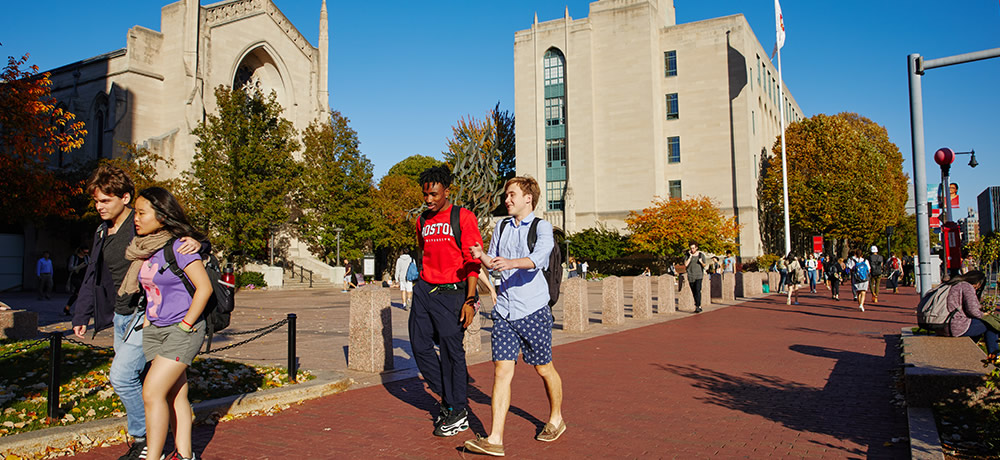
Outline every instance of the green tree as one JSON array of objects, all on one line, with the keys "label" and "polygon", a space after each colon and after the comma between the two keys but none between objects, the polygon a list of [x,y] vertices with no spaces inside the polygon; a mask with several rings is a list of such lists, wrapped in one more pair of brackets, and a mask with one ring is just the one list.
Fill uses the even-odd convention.
[{"label": "green tree", "polygon": [[679,260],[690,242],[697,242],[702,250],[712,253],[721,253],[727,250],[737,251],[736,239],[740,228],[733,217],[725,217],[712,199],[703,196],[686,199],[654,199],[652,205],[639,212],[631,211],[625,222],[631,233],[631,242],[636,249],[656,255],[662,258]]},{"label": "green tree", "polygon": [[617,229],[609,229],[600,224],[595,228],[589,228],[573,234],[569,237],[570,243],[570,254],[578,259],[601,262],[618,258],[627,255],[630,243],[628,236],[621,234]]},{"label": "green tree", "polygon": [[268,241],[279,226],[285,224],[289,217],[289,199],[299,173],[299,167],[291,155],[300,148],[292,123],[281,117],[282,109],[273,92],[268,97],[254,90],[231,89],[221,85],[214,90],[219,113],[210,115],[191,132],[197,137],[196,150],[191,172],[185,174],[192,206],[189,210],[198,225],[209,232],[215,247],[223,252],[226,258],[240,265],[249,259],[262,259],[265,255]]},{"label": "green tree", "polygon": [[0,194],[0,223],[17,224],[27,220],[36,220],[51,215],[65,217],[73,212],[67,197],[79,193],[79,185],[68,183],[49,168],[51,155],[71,151],[82,146],[87,133],[82,122],[74,122],[75,115],[57,106],[57,102],[51,96],[51,82],[49,73],[39,73],[36,65],[24,68],[29,55],[19,59],[9,56],[7,65],[0,72],[0,169],[3,173],[4,194]]},{"label": "green tree", "polygon": [[516,142],[515,133],[515,119],[512,113],[508,111],[501,111],[499,100],[491,113],[494,128],[493,133],[493,145],[496,146],[499,155],[498,162],[498,172],[501,185],[511,178],[515,176],[516,172],[515,151]]},{"label": "green tree", "polygon": [[303,172],[298,202],[302,212],[299,222],[300,232],[313,254],[327,262],[331,262],[336,258],[337,235],[333,228],[343,228],[340,238],[341,258],[355,259],[361,257],[366,250],[373,250],[379,234],[376,216],[373,206],[373,165],[360,151],[357,133],[349,125],[349,120],[334,110],[327,122],[310,124],[303,133],[304,150],[303,161],[306,166]]},{"label": "green tree", "polygon": [[419,174],[428,168],[440,165],[442,162],[430,156],[417,155],[413,155],[404,159],[391,167],[385,176],[407,176],[415,182],[419,182]]},{"label": "green tree", "polygon": [[421,189],[417,181],[407,176],[397,175],[386,175],[381,179],[375,192],[374,205],[378,219],[378,230],[375,242],[376,247],[389,248],[392,253],[388,260],[393,260],[401,248],[414,246],[416,240],[415,221],[409,211],[415,208],[419,208],[423,202]]},{"label": "green tree", "polygon": [[[877,240],[887,226],[896,224],[903,217],[907,190],[907,178],[902,169],[902,153],[889,139],[885,128],[866,118],[853,113],[841,113],[833,116],[820,114],[789,125],[786,131],[790,223],[793,247],[804,250],[808,245],[808,238],[813,235],[823,235],[829,240],[859,244]],[[762,235],[782,235],[782,167],[780,142],[776,141],[772,150],[775,155],[767,161],[758,185]],[[767,249],[772,252],[782,252],[783,238],[764,238],[769,241]]]}]

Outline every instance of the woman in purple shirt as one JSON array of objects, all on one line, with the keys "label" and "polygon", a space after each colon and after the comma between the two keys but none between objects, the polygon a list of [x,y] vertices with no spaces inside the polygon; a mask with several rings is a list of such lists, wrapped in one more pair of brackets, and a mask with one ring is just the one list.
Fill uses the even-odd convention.
[{"label": "woman in purple shirt", "polygon": [[947,283],[952,286],[949,293],[947,302],[949,311],[954,312],[949,327],[950,335],[954,337],[971,337],[975,340],[984,335],[990,362],[995,361],[1000,349],[998,342],[998,332],[982,320],[984,315],[978,298],[985,284],[985,274],[981,271],[973,270],[964,274],[952,277]]},{"label": "woman in purple shirt", "polygon": [[[121,289],[126,292],[137,292],[140,285],[145,291],[147,303],[144,325],[143,348],[147,361],[151,363],[143,385],[148,450],[146,458],[160,459],[171,419],[175,420],[175,456],[170,458],[193,459],[191,406],[189,402],[186,370],[199,350],[205,336],[205,321],[200,317],[213,290],[199,253],[187,255],[177,252],[181,237],[187,236],[203,242],[205,237],[191,226],[176,199],[165,189],[153,187],[140,192],[135,204],[136,237],[126,250],[126,258],[133,261]],[[195,288],[193,296],[189,293],[182,280],[168,265],[164,251],[173,251],[177,266]]]}]

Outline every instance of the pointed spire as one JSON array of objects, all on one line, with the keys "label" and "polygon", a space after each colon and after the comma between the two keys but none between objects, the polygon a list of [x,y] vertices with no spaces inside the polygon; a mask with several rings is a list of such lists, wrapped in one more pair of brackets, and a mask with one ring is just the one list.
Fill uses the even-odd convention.
[{"label": "pointed spire", "polygon": [[571,18],[570,17],[568,9],[568,4],[565,8],[565,16],[564,16],[567,21]]},{"label": "pointed spire", "polygon": [[537,10],[534,14],[534,24],[536,27],[538,23],[538,19]]},{"label": "pointed spire", "polygon": [[319,103],[319,107],[322,112],[321,116],[325,119],[329,110],[328,68],[329,64],[329,41],[328,18],[326,0],[322,0],[319,30],[320,34],[319,39],[319,51],[320,55],[319,64],[319,86],[318,91]]}]

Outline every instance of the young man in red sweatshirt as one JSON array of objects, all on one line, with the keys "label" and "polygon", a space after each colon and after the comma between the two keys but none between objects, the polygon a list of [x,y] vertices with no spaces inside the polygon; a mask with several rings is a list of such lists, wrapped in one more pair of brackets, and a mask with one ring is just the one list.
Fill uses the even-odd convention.
[{"label": "young man in red sweatshirt", "polygon": [[[481,262],[471,256],[471,247],[483,245],[476,216],[468,209],[458,208],[455,216],[449,198],[452,175],[446,166],[437,166],[426,170],[418,176],[427,209],[417,221],[417,236],[423,254],[419,280],[414,283],[412,309],[410,313],[408,326],[412,351],[418,368],[431,390],[442,398],[440,412],[434,423],[434,435],[448,437],[468,429],[467,393],[468,375],[463,341],[464,333],[476,314],[476,284]],[[458,231],[452,228],[453,222],[459,223]],[[440,350],[440,358],[434,350],[436,344]],[[460,234],[461,244],[455,239]]]}]

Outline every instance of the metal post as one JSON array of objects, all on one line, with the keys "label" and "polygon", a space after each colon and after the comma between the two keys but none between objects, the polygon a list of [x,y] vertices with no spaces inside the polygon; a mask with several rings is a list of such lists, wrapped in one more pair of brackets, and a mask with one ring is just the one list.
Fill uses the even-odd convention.
[{"label": "metal post", "polygon": [[920,54],[910,54],[907,59],[908,69],[912,147],[912,159],[914,171],[914,200],[916,211],[916,226],[918,253],[918,265],[914,266],[917,283],[917,289],[922,297],[930,290],[931,274],[929,232],[929,221],[926,204],[926,194],[927,188],[923,120],[922,92],[921,81],[922,69],[918,69],[921,59]]},{"label": "metal post", "polygon": [[288,326],[288,363],[289,383],[296,383],[297,370],[296,361],[296,314],[292,313],[287,314]]},{"label": "metal post", "polygon": [[313,273],[314,272],[310,271],[310,282],[309,287],[312,288],[313,286]]},{"label": "metal post", "polygon": [[941,192],[945,207],[945,222],[949,222],[953,221],[952,214],[952,210],[950,194],[950,164],[946,165],[941,165],[942,175],[942,186]]},{"label": "metal post", "polygon": [[47,408],[47,416],[49,420],[55,420],[59,418],[59,391],[61,359],[61,350],[62,332],[52,332],[49,336],[50,361],[48,395]]}]

